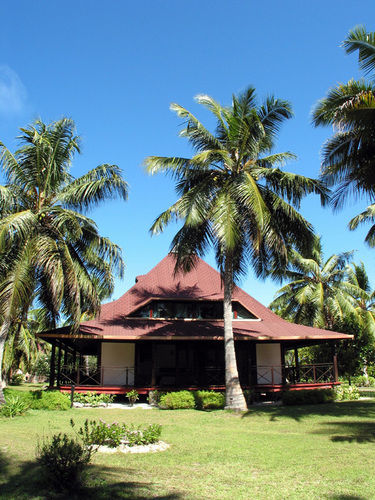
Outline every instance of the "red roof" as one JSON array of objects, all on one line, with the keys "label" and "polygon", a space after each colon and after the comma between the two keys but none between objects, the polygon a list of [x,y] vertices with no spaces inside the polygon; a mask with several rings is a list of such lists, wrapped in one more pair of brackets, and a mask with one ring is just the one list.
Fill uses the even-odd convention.
[{"label": "red roof", "polygon": [[[169,254],[146,274],[138,277],[136,284],[121,297],[115,301],[102,305],[99,317],[95,320],[83,322],[80,327],[80,334],[91,335],[104,339],[192,339],[223,339],[223,320],[188,320],[178,319],[170,320],[129,318],[130,314],[154,298],[165,299],[223,300],[223,291],[220,274],[200,258],[192,272],[174,274],[175,259],[173,254]],[[281,318],[237,286],[233,293],[233,299],[239,302],[259,319],[253,320],[233,320],[233,331],[237,339],[276,340],[312,340],[347,339],[351,336],[340,333],[289,323]],[[63,328],[59,331],[63,335]]]}]

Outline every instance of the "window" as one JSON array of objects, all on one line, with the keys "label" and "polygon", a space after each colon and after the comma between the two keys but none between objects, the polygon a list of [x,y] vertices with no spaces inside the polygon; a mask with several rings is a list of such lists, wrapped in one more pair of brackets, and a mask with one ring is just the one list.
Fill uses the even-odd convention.
[{"label": "window", "polygon": [[[220,301],[194,301],[154,300],[131,314],[130,317],[145,318],[186,319],[223,319],[223,303]],[[254,315],[237,302],[233,301],[233,317],[236,319],[257,319]]]}]

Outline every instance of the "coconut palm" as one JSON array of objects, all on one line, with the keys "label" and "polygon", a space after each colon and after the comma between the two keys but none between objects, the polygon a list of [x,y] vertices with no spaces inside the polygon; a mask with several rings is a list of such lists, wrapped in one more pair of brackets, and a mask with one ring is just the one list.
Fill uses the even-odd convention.
[{"label": "coconut palm", "polygon": [[168,173],[175,181],[179,199],[156,219],[151,229],[152,233],[159,233],[173,219],[182,219],[183,225],[174,238],[171,246],[176,255],[176,268],[186,272],[193,266],[197,256],[202,256],[210,246],[215,250],[217,263],[222,275],[224,292],[224,333],[226,380],[226,405],[231,408],[244,409],[246,405],[239,381],[235,354],[232,324],[232,293],[235,283],[250,263],[258,276],[266,276],[271,261],[285,266],[288,246],[295,245],[301,249],[312,239],[312,227],[296,210],[302,197],[308,193],[319,193],[324,201],[327,194],[320,182],[295,174],[283,172],[279,167],[295,156],[289,152],[270,154],[281,123],[292,116],[290,103],[269,96],[262,105],[257,104],[255,89],[250,87],[240,95],[233,97],[231,106],[225,107],[207,95],[200,95],[195,99],[211,112],[216,121],[216,132],[212,133],[190,112],[178,104],[172,104],[170,108],[186,121],[180,135],[187,138],[195,152],[191,158],[149,156],[145,161],[148,173]]},{"label": "coconut palm", "polygon": [[78,327],[82,312],[96,313],[100,308],[98,290],[104,287],[110,293],[113,287],[114,273],[121,275],[123,271],[123,263],[119,247],[106,238],[100,235],[94,221],[83,213],[105,200],[118,196],[123,199],[127,199],[127,185],[118,166],[105,164],[98,166],[77,179],[70,174],[70,167],[75,153],[79,151],[79,138],[75,134],[74,122],[66,118],[48,125],[38,121],[26,128],[21,129],[20,146],[14,154],[0,142],[0,159],[7,184],[0,187],[0,314],[2,318],[0,333],[0,367],[2,363],[4,344],[10,330],[20,317],[24,317],[34,300],[45,309],[49,321],[53,326],[61,315],[69,319],[74,328]]},{"label": "coconut palm", "polygon": [[[349,226],[353,231],[360,223],[373,221],[375,194],[375,86],[373,81],[366,81],[362,79],[358,81],[352,80],[345,84],[340,84],[329,90],[327,96],[318,102],[313,112],[313,122],[315,126],[324,125],[333,125],[335,133],[326,143],[323,148],[322,177],[331,186],[335,185],[336,189],[332,198],[333,206],[338,209],[351,196],[363,196],[370,201],[371,205],[367,210],[351,221]],[[360,67],[367,72],[375,72],[375,34],[366,32],[364,27],[359,26],[350,32],[343,44],[348,54],[358,50]],[[374,225],[365,239],[371,246],[375,245],[374,234]]]},{"label": "coconut palm", "polygon": [[327,329],[333,329],[336,324],[351,315],[357,315],[353,295],[361,296],[362,292],[354,282],[348,284],[347,275],[348,264],[352,257],[352,252],[331,255],[326,261],[324,257],[320,238],[316,237],[312,251],[305,256],[295,250],[291,250],[288,266],[283,275],[289,282],[278,291],[274,300],[269,307],[276,311],[282,311],[282,316],[293,322],[309,326]]}]

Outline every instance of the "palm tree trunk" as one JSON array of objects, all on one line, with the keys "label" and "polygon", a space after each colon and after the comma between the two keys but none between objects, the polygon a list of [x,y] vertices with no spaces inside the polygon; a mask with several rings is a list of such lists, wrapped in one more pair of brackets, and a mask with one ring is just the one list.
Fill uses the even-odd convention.
[{"label": "palm tree trunk", "polygon": [[234,342],[232,323],[232,302],[233,280],[233,263],[231,257],[226,256],[225,260],[224,279],[224,333],[225,355],[225,371],[226,393],[226,409],[230,409],[242,411],[247,410],[247,406],[239,380]]},{"label": "palm tree trunk", "polygon": [[11,323],[9,319],[10,318],[5,318],[2,325],[0,329],[0,406],[5,403],[5,399],[3,391],[3,386],[2,367],[3,357],[6,339],[7,339],[10,328]]}]

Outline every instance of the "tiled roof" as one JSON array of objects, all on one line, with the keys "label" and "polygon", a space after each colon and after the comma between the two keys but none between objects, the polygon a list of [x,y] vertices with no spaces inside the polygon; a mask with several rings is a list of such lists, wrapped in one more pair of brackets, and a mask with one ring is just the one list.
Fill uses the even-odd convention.
[{"label": "tiled roof", "polygon": [[[104,339],[166,339],[170,338],[187,339],[223,339],[223,320],[169,320],[128,318],[131,313],[154,298],[171,299],[223,300],[223,291],[220,274],[200,258],[196,266],[191,272],[185,274],[179,273],[175,276],[174,271],[175,262],[173,254],[169,254],[146,274],[138,277],[136,284],[121,297],[115,301],[102,305],[100,314],[96,320],[83,322],[80,327],[80,333],[84,335],[91,334]],[[288,323],[241,289],[236,287],[233,293],[233,300],[239,301],[242,305],[256,316],[259,320],[233,320],[233,330],[236,338],[266,340],[287,340],[304,339],[309,340],[322,339],[343,339],[351,337],[340,333]],[[64,333],[62,328],[59,333]]]}]

